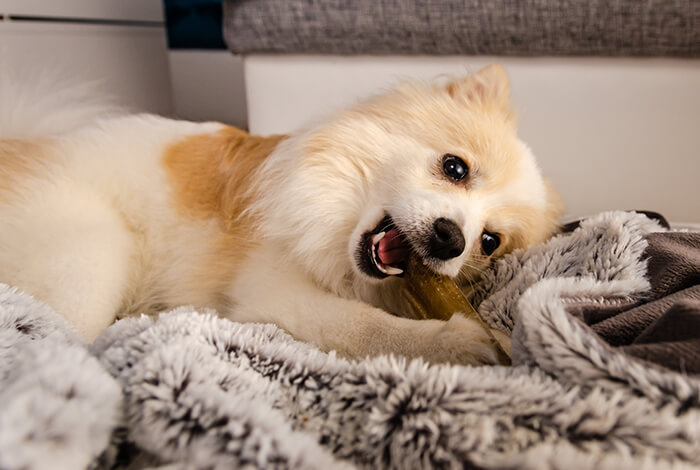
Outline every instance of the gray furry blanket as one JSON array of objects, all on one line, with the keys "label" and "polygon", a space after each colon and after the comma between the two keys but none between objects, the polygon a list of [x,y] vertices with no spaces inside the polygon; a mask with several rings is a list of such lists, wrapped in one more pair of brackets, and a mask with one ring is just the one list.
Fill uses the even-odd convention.
[{"label": "gray furry blanket", "polygon": [[642,298],[649,291],[644,254],[647,233],[664,230],[655,222],[639,214],[615,212],[587,219],[572,233],[560,235],[542,245],[508,256],[488,271],[477,295],[480,312],[496,327],[513,333],[515,367],[478,368],[428,364],[387,356],[352,363],[297,341],[273,325],[238,324],[183,307],[154,318],[123,319],[108,329],[93,345],[84,346],[52,309],[7,286],[0,286],[0,469],[155,468],[449,468],[589,468],[594,469],[696,468],[700,463],[700,379],[642,361],[603,342],[592,329],[566,310],[574,302],[595,302],[606,305]]}]

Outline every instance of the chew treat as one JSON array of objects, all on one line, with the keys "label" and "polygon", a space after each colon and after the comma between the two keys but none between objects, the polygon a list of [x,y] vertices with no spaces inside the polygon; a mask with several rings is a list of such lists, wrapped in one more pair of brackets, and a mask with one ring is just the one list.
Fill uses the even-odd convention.
[{"label": "chew treat", "polygon": [[[417,256],[410,256],[405,276],[405,295],[413,305],[416,315],[423,319],[449,320],[453,313],[460,312],[466,317],[474,317],[488,334],[492,341],[494,349],[497,352],[500,364],[511,365],[510,346],[507,340],[503,341],[504,335],[498,331],[494,332],[484,321],[470,303],[462,291],[453,280],[448,277],[434,273]],[[501,342],[496,338],[502,338]]]}]

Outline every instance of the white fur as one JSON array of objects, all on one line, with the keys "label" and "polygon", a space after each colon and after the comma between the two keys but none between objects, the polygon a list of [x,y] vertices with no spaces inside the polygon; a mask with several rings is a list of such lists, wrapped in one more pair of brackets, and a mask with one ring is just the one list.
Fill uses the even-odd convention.
[{"label": "white fur", "polygon": [[[495,357],[488,338],[475,321],[456,315],[449,322],[408,320],[387,313],[408,314],[395,278],[375,281],[359,271],[353,257],[359,238],[389,212],[403,232],[407,233],[417,254],[426,255],[417,238],[438,217],[449,217],[461,227],[468,247],[462,255],[448,261],[429,261],[434,270],[455,277],[470,258],[493,209],[524,203],[544,212],[547,203],[543,183],[530,152],[513,136],[519,170],[502,191],[459,188],[434,174],[435,165],[446,151],[470,156],[471,147],[453,144],[444,148],[431,145],[421,131],[438,112],[469,123],[479,117],[446,93],[429,87],[404,89],[388,96],[389,104],[405,110],[393,119],[376,118],[362,108],[344,113],[328,123],[291,137],[277,147],[261,168],[257,196],[248,212],[261,220],[253,248],[241,253],[242,267],[221,293],[201,292],[189,282],[192,272],[201,268],[209,248],[206,243],[220,231],[217,221],[185,218],[175,209],[173,191],[161,162],[166,147],[189,136],[216,133],[225,127],[216,123],[191,123],[144,115],[106,117],[90,102],[82,107],[73,91],[29,104],[25,95],[0,89],[7,108],[0,116],[0,136],[25,138],[37,134],[53,137],[41,141],[48,158],[42,170],[23,179],[16,196],[0,196],[0,280],[21,287],[56,308],[88,338],[94,338],[119,315],[152,311],[163,305],[191,304],[218,308],[221,314],[235,320],[275,322],[297,337],[356,358],[382,352],[426,357],[430,360],[469,363],[492,362]],[[489,156],[473,155],[476,182],[489,182],[500,169],[489,167]],[[500,134],[510,127],[503,123],[491,125],[482,140],[493,146],[494,161],[501,157]],[[327,150],[311,151],[314,139],[330,137]],[[384,109],[381,99],[366,106]],[[402,128],[401,119],[419,129]]]},{"label": "white fur", "polygon": [[98,93],[98,82],[78,82],[66,78],[66,74],[47,68],[40,73],[33,70],[14,67],[0,50],[0,138],[13,138],[48,137],[62,134],[89,124],[99,117],[119,114],[124,112],[102,94]]},{"label": "white fur", "polygon": [[5,282],[22,287],[39,298],[46,300],[89,338],[95,338],[117,315],[147,311],[153,304],[207,304],[210,299],[201,299],[185,285],[186,273],[203,253],[200,241],[208,230],[207,224],[194,227],[179,219],[173,209],[165,180],[158,158],[167,144],[180,137],[220,129],[220,124],[197,124],[173,121],[153,116],[138,115],[104,119],[86,128],[62,134],[51,141],[50,152],[58,161],[49,168],[50,177],[37,177],[25,183],[27,187],[21,198],[9,204],[0,204],[0,276]]}]

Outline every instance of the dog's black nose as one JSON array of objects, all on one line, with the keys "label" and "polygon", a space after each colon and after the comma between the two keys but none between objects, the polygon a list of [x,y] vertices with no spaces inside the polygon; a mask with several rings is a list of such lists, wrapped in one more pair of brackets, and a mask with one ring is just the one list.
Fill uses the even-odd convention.
[{"label": "dog's black nose", "polygon": [[465,240],[462,232],[458,225],[452,220],[444,218],[439,218],[434,221],[433,230],[428,245],[428,251],[430,256],[443,260],[454,258],[458,256],[464,251],[465,245]]}]

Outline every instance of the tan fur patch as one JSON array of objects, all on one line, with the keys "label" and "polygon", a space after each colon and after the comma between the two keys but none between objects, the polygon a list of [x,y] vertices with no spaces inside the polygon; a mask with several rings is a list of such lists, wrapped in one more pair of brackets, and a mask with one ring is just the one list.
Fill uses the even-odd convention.
[{"label": "tan fur patch", "polygon": [[40,141],[28,141],[9,139],[2,139],[0,143],[0,201],[6,200],[12,195],[19,194],[24,186],[24,182],[41,174],[48,164],[56,163],[54,159],[49,157],[45,149],[45,143]]},{"label": "tan fur patch", "polygon": [[197,135],[183,139],[167,148],[163,157],[163,164],[173,190],[174,202],[178,213],[191,220],[217,220],[219,229],[214,235],[201,242],[209,245],[208,256],[202,260],[201,269],[193,271],[192,288],[215,295],[222,292],[224,285],[232,280],[235,270],[255,240],[256,222],[245,211],[249,206],[258,176],[257,171],[267,157],[286,136],[258,137],[233,127],[225,127],[218,133]]},{"label": "tan fur patch", "polygon": [[163,161],[174,188],[177,207],[180,213],[204,219],[219,218],[227,227],[236,220],[247,206],[252,183],[257,169],[277,145],[287,137],[283,136],[259,137],[233,127],[226,127],[217,133],[192,136],[174,144],[166,150]]}]

